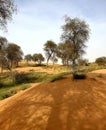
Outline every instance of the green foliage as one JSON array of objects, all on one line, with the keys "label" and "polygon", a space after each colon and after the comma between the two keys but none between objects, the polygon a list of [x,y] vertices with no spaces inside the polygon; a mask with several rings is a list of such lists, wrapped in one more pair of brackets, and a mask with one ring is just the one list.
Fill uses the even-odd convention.
[{"label": "green foliage", "polygon": [[53,75],[51,74],[49,74],[45,72],[33,72],[35,73],[31,73],[30,72],[29,77],[34,77],[36,79],[32,82],[42,82],[49,81]]},{"label": "green foliage", "polygon": [[28,61],[27,62],[27,63],[32,60],[32,55],[30,54],[28,54],[24,56],[24,60]]},{"label": "green foliage", "polygon": [[61,73],[53,76],[50,81],[53,82],[57,80],[63,79],[64,77],[65,76],[71,73],[69,72],[63,72],[65,73]]},{"label": "green foliage", "polygon": [[21,73],[16,73],[15,76],[15,83],[17,84],[28,83],[41,82],[48,81],[50,78],[51,77],[53,76],[50,74],[49,74],[42,72],[36,72],[30,71],[29,73],[19,72]]},{"label": "green foliage", "polygon": [[98,58],[97,58],[95,62],[99,65],[105,65],[106,63],[106,57],[100,57]]},{"label": "green foliage", "polygon": [[16,5],[14,4],[14,0],[0,0],[0,28],[2,29],[6,29],[7,24],[9,20],[12,20],[13,13],[16,12],[17,8],[16,10]]},{"label": "green foliage", "polygon": [[23,85],[14,86],[10,85],[12,86],[5,87],[0,89],[0,100],[7,98],[13,95],[22,90],[24,90],[32,86],[29,84],[21,84]]},{"label": "green foliage", "polygon": [[41,65],[44,60],[45,60],[42,54],[40,53],[35,53],[34,55],[33,53],[32,60],[36,62],[40,65]]},{"label": "green foliage", "polygon": [[6,57],[8,60],[8,66],[7,67],[11,70],[13,66],[13,64],[17,66],[18,66],[18,62],[22,60],[23,53],[21,49],[21,47],[14,43],[9,43],[6,49]]},{"label": "green foliage", "polygon": [[24,84],[21,86],[21,90],[24,90],[30,87],[29,86],[28,84]]},{"label": "green foliage", "polygon": [[4,83],[2,82],[0,82],[0,88],[3,88],[4,87]]},{"label": "green foliage", "polygon": [[79,58],[78,61],[78,65],[83,66],[88,66],[88,60],[87,59],[83,59]]},{"label": "green foliage", "polygon": [[89,37],[89,25],[84,21],[78,18],[71,18],[67,16],[65,18],[65,24],[62,26],[63,32],[61,36],[61,37],[63,41],[63,42],[67,42],[70,43],[71,47],[71,50],[70,50],[72,54],[71,55],[72,64],[75,65],[77,62],[78,58],[84,54],[85,52],[85,50],[86,44],[85,44]]},{"label": "green foliage", "polygon": [[25,83],[29,81],[30,79],[28,76],[28,74],[23,72],[17,73],[19,72],[16,73],[14,79],[15,77],[15,82],[16,84]]},{"label": "green foliage", "polygon": [[86,73],[96,70],[102,69],[106,69],[106,66],[101,65],[103,66],[101,66],[95,63],[90,63],[89,66],[80,66],[80,71],[84,71],[82,72]]},{"label": "green foliage", "polygon": [[4,99],[9,97],[12,96],[18,92],[14,89],[12,89],[10,90],[5,92],[0,95],[0,99]]},{"label": "green foliage", "polygon": [[44,44],[44,49],[47,60],[47,66],[49,61],[49,60],[54,57],[55,54],[56,56],[57,48],[57,43],[56,45],[53,41],[49,40]]},{"label": "green foliage", "polygon": [[72,57],[72,50],[71,52],[72,47],[70,43],[68,42],[62,42],[64,43],[59,43],[58,45],[58,49],[57,53],[58,59],[59,57],[62,61],[62,64],[65,65],[69,65],[70,62]]}]

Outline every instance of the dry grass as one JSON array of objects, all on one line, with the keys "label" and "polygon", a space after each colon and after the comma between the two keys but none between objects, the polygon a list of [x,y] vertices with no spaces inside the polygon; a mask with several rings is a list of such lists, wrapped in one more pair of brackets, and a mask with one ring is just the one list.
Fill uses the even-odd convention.
[{"label": "dry grass", "polygon": [[[21,72],[27,72],[31,71],[40,72],[47,72],[49,74],[57,74],[61,72],[68,72],[71,70],[69,69],[71,68],[60,65],[56,65],[54,66],[50,65],[48,66],[44,66],[36,67],[26,66],[20,67],[13,69],[14,71]],[[4,72],[7,72],[7,70],[4,70]]]}]

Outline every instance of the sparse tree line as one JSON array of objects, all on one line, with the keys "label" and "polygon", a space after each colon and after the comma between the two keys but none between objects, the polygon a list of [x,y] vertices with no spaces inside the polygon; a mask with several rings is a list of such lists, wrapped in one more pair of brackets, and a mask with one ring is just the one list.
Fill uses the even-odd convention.
[{"label": "sparse tree line", "polygon": [[[76,64],[82,65],[84,64],[85,66],[88,62],[88,60],[86,59],[82,59],[82,55],[85,53],[86,43],[89,38],[89,33],[90,31],[89,26],[85,21],[78,18],[71,18],[67,16],[65,16],[65,22],[63,26],[62,27],[61,42],[57,44],[53,41],[52,40],[48,40],[44,45],[43,49],[45,53],[45,59],[44,56],[40,53],[36,53],[32,55],[30,54],[25,55],[23,59],[23,52],[20,46],[14,43],[9,43],[7,39],[3,37],[0,37],[0,60],[1,72],[5,67],[7,68],[11,71],[13,67],[14,66],[18,66],[19,61],[23,60],[22,59],[26,60],[27,64],[29,61],[33,61],[36,62],[41,65],[43,61],[47,60],[46,61],[47,66],[50,60],[54,63],[58,62],[58,59],[61,59],[63,65],[72,65],[73,67],[73,69]],[[16,5],[14,4],[14,0],[2,0],[4,1],[0,1],[0,28],[5,30],[7,25],[8,21],[12,19],[12,15],[17,11]],[[106,60],[106,58],[104,57],[99,57],[101,58],[97,58],[95,62],[99,64],[105,64]]]},{"label": "sparse tree line", "polygon": [[41,53],[36,53],[32,55],[30,54],[25,55],[24,59],[27,63],[27,64],[31,61],[37,62],[40,66],[45,59]]},{"label": "sparse tree line", "polygon": [[73,19],[67,16],[65,18],[65,23],[62,27],[63,32],[62,33],[61,38],[61,42],[57,44],[53,41],[52,40],[48,40],[44,45],[43,49],[45,53],[45,57],[40,53],[36,53],[32,55],[30,54],[25,55],[24,58],[23,57],[23,53],[21,49],[21,47],[16,44],[12,43],[8,43],[7,39],[2,37],[0,39],[1,39],[0,42],[0,62],[1,68],[6,67],[11,70],[13,66],[18,65],[18,62],[24,59],[28,64],[31,61],[37,62],[40,66],[46,59],[46,62],[47,66],[50,60],[54,63],[58,62],[58,59],[61,59],[63,65],[70,65],[74,66],[77,64],[81,64],[79,65],[86,64],[87,64],[88,61],[85,59],[80,58],[82,57],[82,56],[85,52],[85,50],[84,50],[86,46],[85,43],[88,39],[89,37],[89,27],[87,23],[86,25],[86,22],[77,18],[73,18]]},{"label": "sparse tree line", "polygon": [[[61,59],[63,65],[72,65],[73,67],[77,64],[83,65],[81,64],[87,64],[88,62],[88,60],[84,59],[82,59],[82,55],[85,53],[86,43],[87,39],[88,41],[89,35],[89,26],[85,21],[81,20],[78,18],[71,18],[67,16],[65,18],[65,23],[62,27],[62,31],[63,31],[61,35],[61,42],[58,44],[51,40],[49,40],[44,44],[44,48],[43,49],[45,53],[46,61],[47,66],[50,60],[54,63],[53,64],[59,60],[57,59]],[[28,60],[30,56],[26,58]]]},{"label": "sparse tree line", "polygon": [[[62,42],[57,45],[54,41],[48,40],[44,45],[44,50],[46,58],[47,66],[50,60],[54,63],[53,64],[58,61],[58,57],[62,61],[63,65],[68,65],[72,64],[73,68],[76,65],[81,57],[85,52],[85,50],[86,44],[85,44],[89,37],[89,26],[85,21],[78,18],[71,18],[67,16],[65,18],[65,23],[62,27],[61,41]],[[23,57],[23,53],[21,49],[21,47],[16,44],[12,43],[8,43],[7,39],[2,37],[1,36],[0,45],[0,62],[1,68],[6,67],[11,71],[13,66],[14,65],[18,65],[18,63]],[[15,13],[17,9],[15,3],[14,5],[14,0],[1,0],[0,3],[0,28],[5,30],[7,25],[8,21],[12,19],[13,14]],[[40,53],[36,53],[32,55],[30,54],[26,55],[24,58],[27,62],[27,63],[32,60],[36,62],[38,62],[38,64],[42,64],[42,63],[45,59],[43,55]]]},{"label": "sparse tree line", "polygon": [[[45,53],[45,57],[40,53],[34,53],[33,55],[29,54],[28,54],[24,56],[24,54],[20,46],[14,43],[9,43],[7,39],[3,37],[0,37],[0,59],[1,73],[3,70],[3,68],[7,68],[8,70],[12,71],[13,66],[18,66],[18,64],[21,60],[25,60],[27,63],[27,64],[31,61],[33,61],[40,65],[42,64],[42,62],[46,61],[47,66],[50,60],[51,60],[53,64],[59,61],[57,60],[60,59],[61,59],[62,64],[65,65],[72,65],[73,67],[77,64],[82,65],[86,65],[88,64],[88,60],[86,59],[82,59],[82,56],[85,52],[86,44],[84,43],[88,40],[89,36],[89,27],[87,23],[86,25],[86,22],[81,20],[77,18],[73,18],[73,19],[67,16],[66,18],[65,16],[65,23],[62,27],[63,32],[61,36],[61,42],[57,44],[53,41],[52,40],[48,40],[44,45],[43,49]],[[106,62],[106,58],[104,57],[100,58],[97,58],[95,62],[99,64]]]}]

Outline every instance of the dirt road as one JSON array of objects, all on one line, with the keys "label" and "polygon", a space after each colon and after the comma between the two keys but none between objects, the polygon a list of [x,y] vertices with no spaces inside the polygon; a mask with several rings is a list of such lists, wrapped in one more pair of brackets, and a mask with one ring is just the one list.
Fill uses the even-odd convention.
[{"label": "dirt road", "polygon": [[71,76],[68,76],[61,80],[51,83],[50,82],[41,84],[37,86],[31,88],[13,96],[5,100],[0,102],[0,130],[106,130],[106,75],[93,74],[89,74],[86,80],[73,80]]}]

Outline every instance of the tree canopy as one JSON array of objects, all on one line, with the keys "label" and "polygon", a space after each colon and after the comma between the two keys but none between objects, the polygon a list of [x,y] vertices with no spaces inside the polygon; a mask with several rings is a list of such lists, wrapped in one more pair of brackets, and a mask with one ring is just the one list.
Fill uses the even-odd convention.
[{"label": "tree canopy", "polygon": [[2,51],[6,46],[8,41],[7,40],[5,37],[1,37],[0,35],[0,51]]},{"label": "tree canopy", "polygon": [[32,55],[30,54],[28,54],[24,56],[24,60],[28,61],[27,62],[27,63],[32,60]]},{"label": "tree canopy", "polygon": [[69,65],[69,62],[71,62],[72,53],[71,48],[72,50],[71,44],[68,42],[64,42],[66,43],[59,43],[58,46],[57,55],[62,61],[63,65]]},{"label": "tree canopy", "polygon": [[52,59],[54,57],[57,50],[57,45],[52,41],[50,40],[48,41],[44,44],[44,49],[47,59],[47,66],[48,64],[48,63],[51,57]]},{"label": "tree canopy", "polygon": [[8,60],[10,69],[12,69],[13,64],[19,62],[21,60],[22,60],[23,53],[21,49],[21,47],[14,43],[9,43],[6,49],[6,56]]},{"label": "tree canopy", "polygon": [[99,65],[106,65],[106,57],[104,56],[96,58],[95,62]]},{"label": "tree canopy", "polygon": [[89,37],[89,30],[90,32],[89,26],[86,22],[78,18],[71,18],[67,16],[65,18],[65,24],[62,26],[63,32],[61,36],[63,42],[67,42],[71,44],[71,50],[69,51],[72,51],[72,58],[71,56],[72,60],[74,66],[76,62],[76,61],[81,55],[85,53],[84,49],[85,49],[86,46],[85,43],[88,39]]},{"label": "tree canopy", "polygon": [[6,29],[7,22],[10,20],[12,20],[12,16],[15,11],[16,13],[17,8],[16,10],[16,5],[14,4],[14,0],[0,0],[0,28],[2,29]]}]

